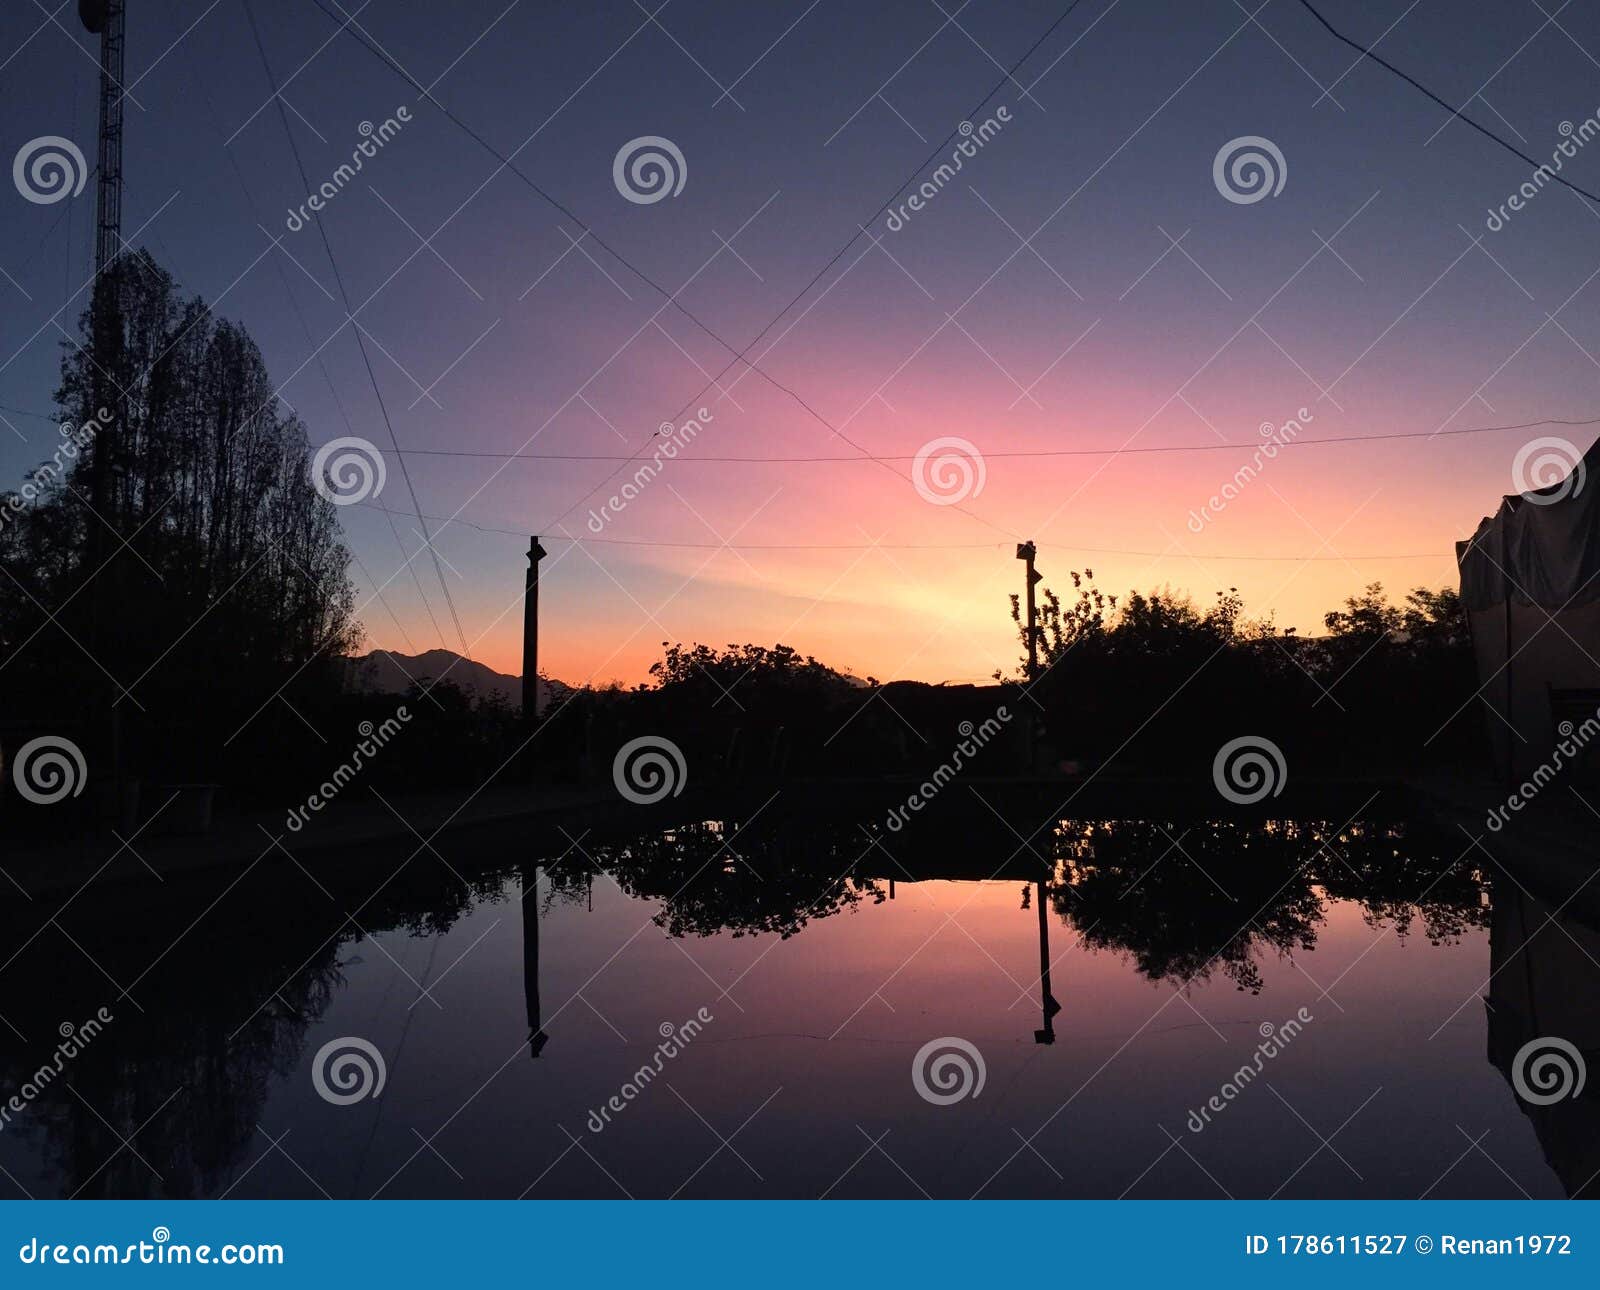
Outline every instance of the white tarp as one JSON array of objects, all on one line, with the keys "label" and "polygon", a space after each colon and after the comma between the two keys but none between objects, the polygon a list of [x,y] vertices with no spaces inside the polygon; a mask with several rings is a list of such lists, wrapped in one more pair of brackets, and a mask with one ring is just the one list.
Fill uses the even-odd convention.
[{"label": "white tarp", "polygon": [[1468,618],[1497,773],[1516,780],[1548,759],[1556,739],[1563,694],[1600,690],[1600,443],[1599,439],[1566,478],[1543,489],[1505,497],[1495,515],[1483,519],[1471,541],[1458,544],[1462,602]]},{"label": "white tarp", "polygon": [[1484,519],[1460,557],[1462,600],[1469,611],[1500,605],[1509,597],[1516,603],[1541,606],[1552,611],[1600,600],[1600,443],[1599,439],[1565,479],[1538,490],[1505,497],[1495,515]]}]

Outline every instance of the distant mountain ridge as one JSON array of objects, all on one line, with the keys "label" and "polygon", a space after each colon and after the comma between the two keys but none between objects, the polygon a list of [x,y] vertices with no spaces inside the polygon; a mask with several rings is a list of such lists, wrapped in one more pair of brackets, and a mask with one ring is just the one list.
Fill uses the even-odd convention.
[{"label": "distant mountain ridge", "polygon": [[[448,649],[434,649],[415,656],[378,648],[365,655],[346,659],[345,691],[355,693],[404,693],[414,684],[442,679],[484,699],[498,692],[514,707],[521,708],[523,685],[520,677],[503,674]],[[570,693],[571,686],[540,676],[538,697],[542,708]]]}]

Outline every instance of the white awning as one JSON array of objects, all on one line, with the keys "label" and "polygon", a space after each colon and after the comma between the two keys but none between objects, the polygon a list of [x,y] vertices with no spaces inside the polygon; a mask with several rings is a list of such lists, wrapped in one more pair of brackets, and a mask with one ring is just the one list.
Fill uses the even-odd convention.
[{"label": "white awning", "polygon": [[1599,438],[1563,480],[1538,490],[1506,496],[1494,516],[1484,518],[1470,542],[1458,545],[1462,601],[1468,610],[1481,610],[1511,601],[1553,610],[1600,601],[1600,442]]}]

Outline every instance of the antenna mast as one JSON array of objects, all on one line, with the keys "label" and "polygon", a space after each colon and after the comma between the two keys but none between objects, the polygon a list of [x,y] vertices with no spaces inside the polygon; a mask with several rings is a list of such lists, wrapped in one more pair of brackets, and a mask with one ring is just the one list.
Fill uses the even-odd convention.
[{"label": "antenna mast", "polygon": [[124,0],[79,0],[79,15],[85,29],[101,37],[96,250],[95,268],[98,276],[117,258],[121,248],[122,160],[124,53]]}]

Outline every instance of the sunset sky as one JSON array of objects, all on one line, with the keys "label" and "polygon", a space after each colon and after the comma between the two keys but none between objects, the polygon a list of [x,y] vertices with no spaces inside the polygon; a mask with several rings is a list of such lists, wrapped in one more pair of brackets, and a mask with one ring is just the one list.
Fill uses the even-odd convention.
[{"label": "sunset sky", "polygon": [[[1287,448],[1196,534],[1190,522],[1276,426],[1308,410],[1302,441],[1600,417],[1600,209],[1551,184],[1494,232],[1484,222],[1529,177],[1530,167],[1330,36],[1296,0],[1083,0],[978,114],[971,111],[1061,14],[1066,0],[838,0],[459,3],[448,7],[381,0],[359,10],[358,28],[571,214],[546,201],[309,0],[254,6],[305,169],[318,185],[402,105],[411,117],[321,216],[365,339],[472,656],[507,673],[519,669],[525,533],[544,540],[542,669],[569,683],[642,680],[664,641],[786,643],[864,676],[976,680],[1017,661],[1006,596],[1022,587],[1015,542],[1035,539],[1047,584],[1088,566],[1104,590],[1239,588],[1250,613],[1305,631],[1362,584],[1453,584],[1453,548],[1513,485],[1513,458],[1530,439],[1555,435],[1586,449],[1599,426]],[[353,434],[379,445],[388,479],[375,503],[342,508],[369,647],[461,649],[432,561],[422,553],[411,498],[315,227],[285,228],[305,193],[242,5],[131,3],[124,234],[252,333],[315,445]],[[1442,0],[1319,0],[1326,17],[1540,160],[1600,109],[1600,14],[1585,6],[1485,0],[1467,24]],[[0,191],[0,475],[10,484],[55,448],[51,401],[62,330],[74,331],[92,266],[93,182],[74,200],[40,205]],[[72,138],[94,164],[95,60],[73,14],[12,4],[0,16],[5,157],[41,134]],[[727,342],[744,349],[910,178],[948,132],[1006,109],[1009,120],[896,232],[878,217],[743,363],[701,395],[732,355],[600,244],[612,246]],[[632,474],[617,461],[424,456],[417,451],[632,455],[687,405],[713,413],[693,443],[595,536],[586,518]],[[645,205],[625,200],[612,179],[617,151],[639,135],[669,138],[687,162],[682,192]],[[1286,160],[1282,192],[1248,204],[1226,200],[1213,181],[1213,158],[1240,135],[1269,138]],[[912,484],[913,455],[949,435],[984,453],[984,486],[957,506],[930,504]],[[1573,183],[1600,189],[1599,140],[1563,164]],[[860,457],[805,463],[707,461],[707,457]],[[1136,450],[1226,441],[1240,448],[1160,454]],[[1068,448],[1102,455],[1005,456]]]}]

